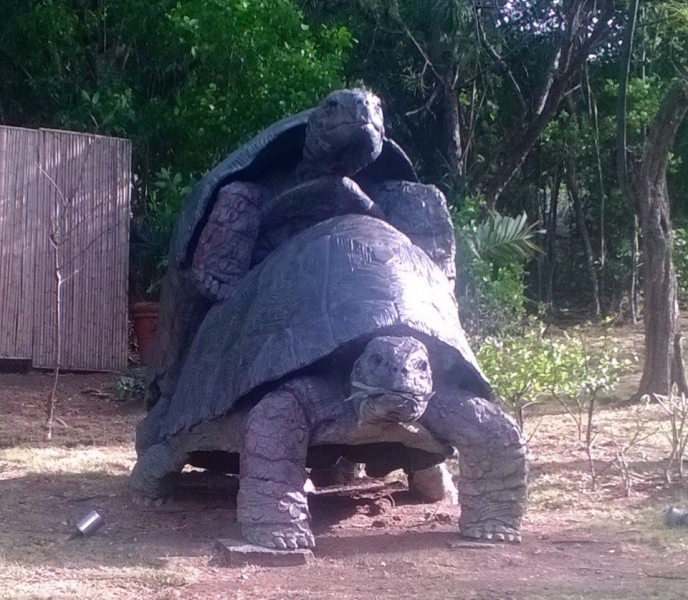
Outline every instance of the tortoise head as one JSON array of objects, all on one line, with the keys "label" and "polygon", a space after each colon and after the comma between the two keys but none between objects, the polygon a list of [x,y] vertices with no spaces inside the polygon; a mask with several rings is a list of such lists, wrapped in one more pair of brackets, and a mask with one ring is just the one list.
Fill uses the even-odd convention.
[{"label": "tortoise head", "polygon": [[381,336],[370,341],[354,365],[351,377],[353,392],[350,398],[361,421],[369,423],[388,422],[409,423],[421,417],[432,394],[433,383],[427,350],[424,344],[412,337],[399,337]]},{"label": "tortoise head", "polygon": [[384,134],[384,122],[380,99],[370,92],[358,89],[345,89],[332,92],[313,111],[308,120],[303,159],[297,170],[297,176],[301,182],[322,175],[352,176],[378,158],[382,150]]}]

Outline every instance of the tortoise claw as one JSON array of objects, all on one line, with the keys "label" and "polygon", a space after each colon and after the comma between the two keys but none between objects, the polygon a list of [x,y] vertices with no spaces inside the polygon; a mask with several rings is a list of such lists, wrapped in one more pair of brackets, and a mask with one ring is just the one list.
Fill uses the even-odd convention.
[{"label": "tortoise claw", "polygon": [[463,537],[480,540],[489,541],[497,541],[502,542],[517,543],[521,543],[521,536],[519,532],[512,528],[501,524],[485,523],[487,524],[476,524],[466,527],[462,527],[460,532]]},{"label": "tortoise claw", "polygon": [[272,541],[275,548],[287,550],[287,545],[285,541],[282,537],[276,536],[273,533],[273,539]]}]

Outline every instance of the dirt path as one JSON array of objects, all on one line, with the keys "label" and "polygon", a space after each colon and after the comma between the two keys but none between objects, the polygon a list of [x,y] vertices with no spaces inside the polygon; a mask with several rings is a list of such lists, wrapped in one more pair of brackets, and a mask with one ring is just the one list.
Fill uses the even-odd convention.
[{"label": "dirt path", "polygon": [[[594,455],[601,474],[596,492],[591,491],[587,460],[570,421],[563,414],[549,414],[526,424],[530,432],[539,424],[531,441],[531,500],[522,543],[474,549],[456,546],[457,506],[410,504],[403,484],[392,480],[347,493],[331,493],[311,499],[317,546],[312,565],[276,569],[249,567],[233,569],[220,566],[214,548],[215,539],[237,535],[233,478],[208,480],[198,473],[187,473],[177,501],[159,508],[141,508],[130,502],[126,476],[134,463],[133,431],[142,413],[137,403],[118,403],[93,391],[109,389],[115,378],[105,375],[64,375],[61,381],[57,414],[61,420],[52,443],[43,442],[43,406],[50,384],[49,376],[34,373],[29,375],[0,375],[0,598],[16,599],[43,598],[226,598],[239,599],[335,598],[348,599],[395,598],[498,600],[688,598],[688,530],[667,530],[662,523],[662,513],[671,502],[688,506],[688,485],[665,483],[661,471],[669,446],[659,430],[667,420],[656,406],[638,414],[635,408],[607,406],[598,414],[599,441]],[[104,516],[106,525],[92,538],[66,541],[76,520],[92,507]],[[637,428],[641,418],[646,437],[623,452],[632,472],[628,497],[614,456]]]}]

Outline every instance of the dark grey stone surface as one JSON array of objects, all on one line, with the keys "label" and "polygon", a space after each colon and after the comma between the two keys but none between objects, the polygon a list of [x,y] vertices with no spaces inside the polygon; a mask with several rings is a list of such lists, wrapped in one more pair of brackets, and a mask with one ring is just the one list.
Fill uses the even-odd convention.
[{"label": "dark grey stone surface", "polygon": [[258,566],[265,567],[277,567],[300,566],[309,564],[314,559],[313,552],[309,549],[298,549],[287,552],[249,544],[244,541],[229,538],[217,540],[216,547],[220,557],[220,562],[227,567]]}]

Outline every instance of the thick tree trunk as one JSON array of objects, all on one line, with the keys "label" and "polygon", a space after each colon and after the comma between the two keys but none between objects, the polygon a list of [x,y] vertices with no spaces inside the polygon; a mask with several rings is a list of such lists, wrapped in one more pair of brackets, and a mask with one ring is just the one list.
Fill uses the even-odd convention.
[{"label": "thick tree trunk", "polygon": [[666,209],[669,205],[666,187],[649,186],[641,195],[641,225],[643,233],[644,273],[644,301],[645,357],[643,375],[639,386],[638,395],[657,393],[667,395],[671,380],[671,368],[674,351],[674,338],[678,331],[678,314],[676,278],[671,254],[672,236],[668,213]]},{"label": "thick tree trunk", "polygon": [[668,158],[676,133],[688,109],[688,84],[681,80],[670,91],[661,105],[647,138],[640,167],[632,178],[630,194],[639,216],[643,235],[644,267],[644,301],[645,355],[643,374],[636,396],[657,394],[665,395],[669,392],[672,384],[677,384],[680,392],[688,393],[685,369],[682,359],[677,294],[677,283],[672,257],[672,232],[666,174]]}]

